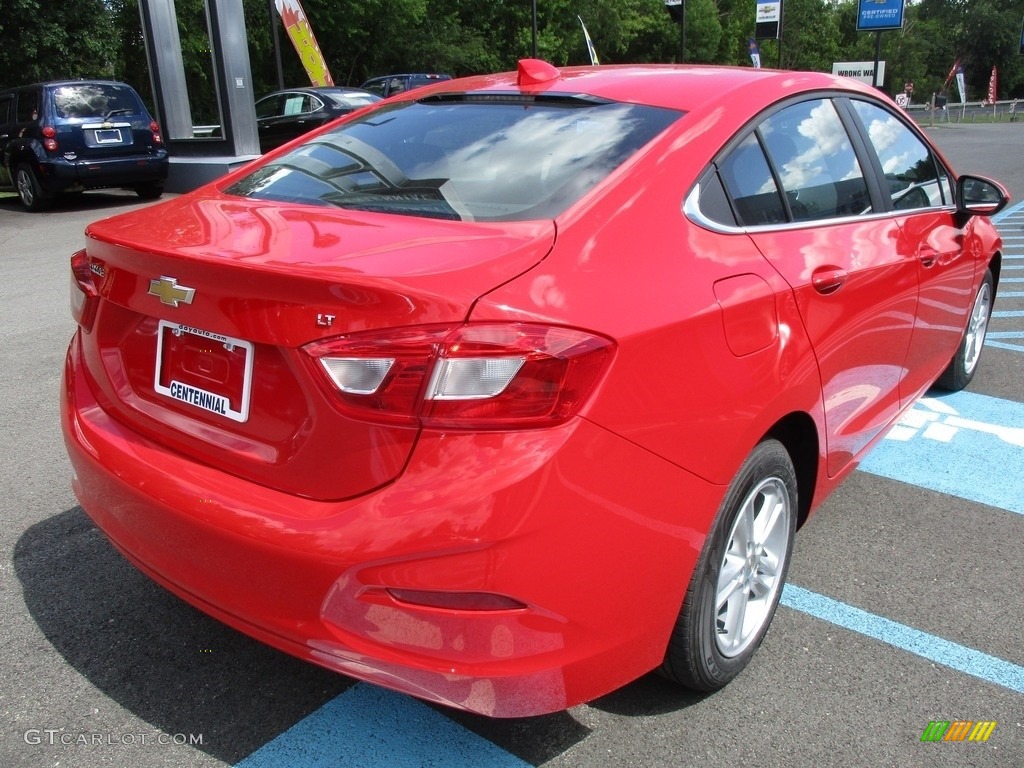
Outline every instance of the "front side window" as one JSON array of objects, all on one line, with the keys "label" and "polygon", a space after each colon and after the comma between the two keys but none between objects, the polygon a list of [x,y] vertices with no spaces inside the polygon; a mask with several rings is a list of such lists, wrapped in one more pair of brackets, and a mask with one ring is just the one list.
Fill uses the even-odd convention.
[{"label": "front side window", "polygon": [[255,107],[256,115],[258,119],[267,119],[277,117],[282,115],[285,96],[280,94],[266,97],[256,102]]},{"label": "front side window", "polygon": [[819,99],[795,104],[781,110],[765,120],[758,130],[789,204],[794,220],[816,220],[865,213],[871,209],[870,197],[862,169],[845,128],[831,100]]},{"label": "front side window", "polygon": [[323,134],[250,173],[226,189],[230,195],[408,215],[474,221],[511,221],[556,217],[682,115],[676,110],[558,95],[522,96],[515,94],[448,94],[415,102],[405,102],[374,111]]},{"label": "front side window", "polygon": [[880,162],[884,176],[883,191],[889,195],[894,209],[907,210],[952,205],[951,183],[948,175],[922,140],[895,115],[877,105],[865,101],[853,100],[854,109],[864,126]]}]

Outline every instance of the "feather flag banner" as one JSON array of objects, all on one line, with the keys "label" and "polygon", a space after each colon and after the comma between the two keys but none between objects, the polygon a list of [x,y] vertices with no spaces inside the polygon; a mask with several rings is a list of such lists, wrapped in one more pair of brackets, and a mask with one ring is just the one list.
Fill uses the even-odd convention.
[{"label": "feather flag banner", "polygon": [[994,105],[997,100],[997,69],[994,65],[992,71],[990,78],[986,100],[990,104]]},{"label": "feather flag banner", "polygon": [[755,39],[751,37],[747,42],[747,48],[754,68],[761,68],[761,61],[759,45]]},{"label": "feather flag banner", "polygon": [[275,0],[275,5],[295,49],[312,84],[316,86],[329,86],[334,84],[333,80],[301,4],[299,0]]},{"label": "feather flag banner", "polygon": [[949,72],[944,82],[943,90],[946,90],[955,76],[957,71],[960,66],[960,60],[956,59]]},{"label": "feather flag banner", "polygon": [[600,64],[596,51],[588,31],[583,21],[581,16],[578,16],[583,32],[590,59],[590,63],[595,66]]}]

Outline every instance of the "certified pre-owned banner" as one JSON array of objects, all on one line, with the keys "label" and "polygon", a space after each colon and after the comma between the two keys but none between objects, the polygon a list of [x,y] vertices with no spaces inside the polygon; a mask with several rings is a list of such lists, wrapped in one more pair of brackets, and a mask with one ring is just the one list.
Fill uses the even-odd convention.
[{"label": "certified pre-owned banner", "polygon": [[299,0],[275,0],[275,5],[290,38],[310,79],[312,85],[321,86],[334,85],[333,80],[318,45],[310,25]]},{"label": "certified pre-owned banner", "polygon": [[904,15],[904,0],[859,0],[857,31],[873,31],[902,28]]}]

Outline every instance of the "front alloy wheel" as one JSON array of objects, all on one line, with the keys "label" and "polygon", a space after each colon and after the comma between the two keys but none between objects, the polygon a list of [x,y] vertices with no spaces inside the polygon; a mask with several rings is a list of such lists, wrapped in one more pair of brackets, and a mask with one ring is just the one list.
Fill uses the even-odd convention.
[{"label": "front alloy wheel", "polygon": [[994,281],[991,271],[987,269],[977,293],[966,328],[956,353],[947,367],[935,382],[937,387],[950,391],[958,391],[966,387],[973,378],[976,371],[985,340],[994,301]]},{"label": "front alloy wheel", "polygon": [[691,689],[711,691],[721,688],[742,671],[765,636],[777,606],[788,568],[798,513],[796,474],[789,454],[780,442],[768,439],[757,445],[737,473],[722,503],[694,571],[660,671],[665,676]]}]

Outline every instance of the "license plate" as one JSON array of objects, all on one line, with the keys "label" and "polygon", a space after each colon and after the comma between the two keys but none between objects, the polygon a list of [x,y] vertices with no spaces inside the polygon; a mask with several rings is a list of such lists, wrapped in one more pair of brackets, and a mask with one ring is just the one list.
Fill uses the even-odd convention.
[{"label": "license plate", "polygon": [[157,393],[215,415],[244,423],[248,419],[253,363],[253,343],[244,340],[218,334],[181,324],[160,320],[158,327],[154,388]]},{"label": "license plate", "polygon": [[122,134],[120,129],[97,129],[95,132],[95,141],[99,144],[122,143]]}]

